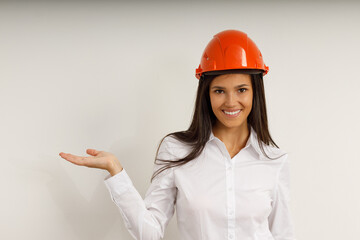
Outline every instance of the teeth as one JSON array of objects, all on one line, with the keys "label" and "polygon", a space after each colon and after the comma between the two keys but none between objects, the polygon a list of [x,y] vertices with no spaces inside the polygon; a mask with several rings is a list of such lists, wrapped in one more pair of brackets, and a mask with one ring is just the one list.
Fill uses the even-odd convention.
[{"label": "teeth", "polygon": [[230,112],[224,111],[225,113],[230,115],[234,115],[240,112],[242,110],[237,110],[239,111]]}]

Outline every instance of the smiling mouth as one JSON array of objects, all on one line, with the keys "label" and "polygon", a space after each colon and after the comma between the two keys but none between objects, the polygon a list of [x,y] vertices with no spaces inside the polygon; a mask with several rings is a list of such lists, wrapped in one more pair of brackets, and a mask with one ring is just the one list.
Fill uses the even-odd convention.
[{"label": "smiling mouth", "polygon": [[228,111],[222,110],[224,113],[229,114],[236,114],[240,112],[242,110],[238,109],[240,110],[232,111]]},{"label": "smiling mouth", "polygon": [[242,110],[240,109],[236,111],[228,111],[222,110],[223,113],[228,116],[234,117],[239,115]]}]

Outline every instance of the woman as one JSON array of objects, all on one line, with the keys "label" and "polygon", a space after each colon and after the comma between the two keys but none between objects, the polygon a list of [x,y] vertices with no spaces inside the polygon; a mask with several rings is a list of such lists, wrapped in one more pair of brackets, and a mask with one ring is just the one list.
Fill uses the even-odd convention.
[{"label": "woman", "polygon": [[295,240],[289,208],[290,199],[289,190],[289,169],[288,154],[279,149],[271,137],[268,128],[263,80],[263,76],[268,72],[268,67],[264,64],[261,53],[255,44],[245,33],[235,30],[225,30],[215,35],[205,48],[196,75],[199,80],[193,120],[188,130],[169,134],[163,138],[157,150],[151,184],[143,200],[125,170],[113,154],[88,148],[87,153],[92,157],[81,157],[70,154],[60,153],[61,157],[77,165],[106,169],[110,174],[104,179],[112,198],[118,207],[128,230],[135,239],[163,239],[166,226],[177,209],[177,222],[182,239],[189,240],[255,239],[260,240]]}]

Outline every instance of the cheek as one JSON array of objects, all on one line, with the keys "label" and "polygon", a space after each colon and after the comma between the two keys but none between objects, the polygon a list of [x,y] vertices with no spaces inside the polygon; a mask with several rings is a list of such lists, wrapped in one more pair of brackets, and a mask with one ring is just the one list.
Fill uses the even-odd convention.
[{"label": "cheek", "polygon": [[215,97],[212,95],[210,95],[210,98],[211,106],[213,110],[217,108],[219,105],[219,99]]},{"label": "cheek", "polygon": [[246,107],[251,108],[252,106],[253,96],[251,95],[247,95],[249,96],[245,96],[247,97],[242,100],[244,100],[243,103]]}]

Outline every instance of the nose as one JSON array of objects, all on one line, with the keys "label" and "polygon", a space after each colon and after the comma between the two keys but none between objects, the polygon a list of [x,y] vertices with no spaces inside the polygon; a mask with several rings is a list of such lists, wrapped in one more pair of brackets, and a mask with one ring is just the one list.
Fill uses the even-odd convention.
[{"label": "nose", "polygon": [[226,95],[226,100],[225,98],[226,102],[225,103],[226,107],[230,107],[228,108],[235,107],[236,105],[237,99],[236,95],[232,92],[227,94]]}]

